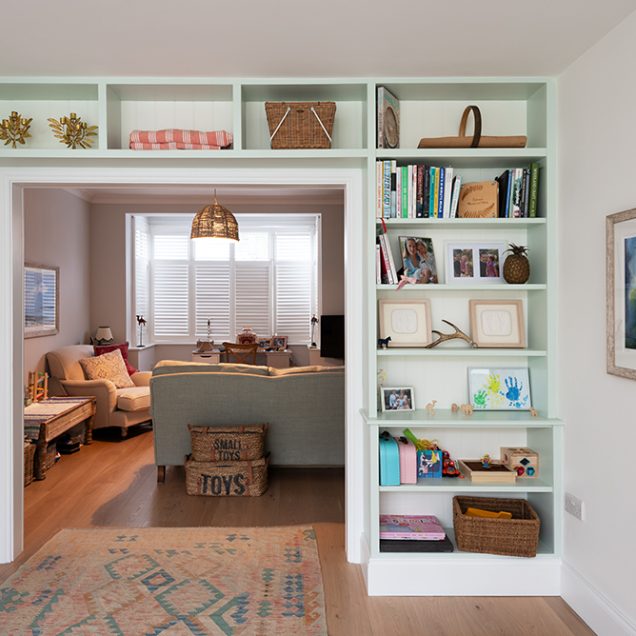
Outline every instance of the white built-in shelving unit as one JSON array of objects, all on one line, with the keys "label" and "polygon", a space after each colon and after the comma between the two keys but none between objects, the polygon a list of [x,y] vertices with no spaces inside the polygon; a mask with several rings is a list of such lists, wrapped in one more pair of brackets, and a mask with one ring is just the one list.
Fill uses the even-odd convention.
[{"label": "white built-in shelving unit", "polygon": [[[29,145],[15,149],[0,145],[0,165],[61,165],[68,160],[94,161],[95,165],[155,165],[161,161],[203,164],[229,161],[234,169],[243,166],[358,168],[366,175],[365,226],[358,229],[364,235],[366,258],[357,281],[365,290],[367,321],[362,327],[366,344],[361,354],[367,368],[364,407],[359,422],[352,422],[364,459],[364,530],[361,536],[369,594],[558,594],[561,547],[562,453],[562,423],[558,418],[556,358],[557,290],[555,100],[553,80],[537,78],[294,78],[255,79],[231,78],[117,78],[0,78],[0,119],[14,110],[33,120]],[[395,286],[375,284],[375,163],[381,159],[395,159],[400,164],[452,165],[465,182],[492,179],[508,168],[541,164],[539,217],[528,219],[392,219],[385,222],[394,254],[398,254],[398,236],[407,234],[432,238],[441,284],[409,286],[399,291]],[[542,519],[539,553],[535,560],[455,552],[451,554],[399,554],[379,552],[378,515],[383,512],[437,515],[452,534],[451,498],[458,492],[528,498]],[[376,349],[378,300],[398,298],[430,298],[434,328],[442,328],[444,318],[469,331],[468,300],[498,298],[523,300],[528,349],[470,349],[450,343],[434,349]],[[455,457],[499,456],[500,446],[529,446],[540,454],[540,478],[509,485],[474,486],[467,480],[444,480],[397,487],[379,487],[378,434],[385,429],[398,436],[407,425],[420,437],[434,438]],[[444,246],[449,242],[485,240],[528,245],[532,271],[530,280],[524,285],[466,285],[445,283]],[[335,101],[337,105],[331,150],[270,150],[264,103],[268,101]],[[519,412],[479,412],[470,417],[451,413],[449,405],[468,401],[467,369],[476,365],[529,367],[535,417]],[[129,151],[128,134],[137,129],[177,128],[230,131],[234,137],[234,148],[220,151]],[[470,103],[480,107],[486,135],[526,134],[529,143],[524,149],[416,149],[420,138],[456,134],[462,111]],[[382,84],[400,99],[401,130],[399,150],[376,149],[376,88]],[[92,150],[68,150],[53,137],[46,120],[73,112],[100,129]],[[387,376],[387,386],[414,386],[417,411],[390,415],[377,410],[377,375],[380,368]],[[421,407],[434,398],[439,408],[432,418]]]}]

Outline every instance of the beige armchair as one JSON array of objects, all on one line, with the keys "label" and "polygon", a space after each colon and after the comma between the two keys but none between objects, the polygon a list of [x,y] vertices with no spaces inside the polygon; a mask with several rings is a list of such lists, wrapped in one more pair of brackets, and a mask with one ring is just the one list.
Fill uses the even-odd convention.
[{"label": "beige armchair", "polygon": [[138,372],[130,376],[136,387],[117,389],[111,380],[87,380],[79,360],[94,355],[92,345],[70,345],[47,353],[47,361],[50,375],[49,390],[50,395],[91,396],[96,397],[96,413],[93,428],[120,427],[122,437],[126,437],[129,427],[151,420],[150,409],[150,394],[149,383],[152,372]]}]

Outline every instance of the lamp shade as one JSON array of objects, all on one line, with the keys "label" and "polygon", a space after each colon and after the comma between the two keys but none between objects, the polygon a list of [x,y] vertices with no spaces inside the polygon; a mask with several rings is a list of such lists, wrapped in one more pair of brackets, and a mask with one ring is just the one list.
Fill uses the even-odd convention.
[{"label": "lamp shade", "polygon": [[109,342],[113,341],[113,336],[110,327],[106,326],[99,326],[97,330],[95,335],[95,339],[98,343],[102,343]]},{"label": "lamp shade", "polygon": [[239,242],[238,224],[235,217],[230,211],[219,204],[215,194],[214,202],[210,205],[206,206],[197,212],[192,222],[191,239],[210,238],[231,240],[229,241]]}]

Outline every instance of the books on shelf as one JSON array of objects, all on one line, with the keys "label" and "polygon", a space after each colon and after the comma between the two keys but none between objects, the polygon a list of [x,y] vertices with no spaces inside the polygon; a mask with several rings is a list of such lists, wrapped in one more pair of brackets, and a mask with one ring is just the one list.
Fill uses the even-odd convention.
[{"label": "books on shelf", "polygon": [[[385,219],[446,218],[456,218],[461,186],[466,184],[452,166],[432,166],[421,164],[397,165],[397,160],[378,160],[376,164],[376,217]],[[508,169],[494,179],[497,183],[497,217],[502,218],[532,218],[537,217],[539,180],[539,163],[533,162],[529,167]]]},{"label": "books on shelf", "polygon": [[379,284],[397,284],[399,281],[391,248],[389,239],[386,232],[382,231],[377,237],[377,245],[378,249],[376,255],[376,281],[379,281]]},{"label": "books on shelf", "polygon": [[380,517],[380,539],[405,540],[438,541],[445,539],[446,534],[437,517],[430,515],[396,515],[382,514]]}]

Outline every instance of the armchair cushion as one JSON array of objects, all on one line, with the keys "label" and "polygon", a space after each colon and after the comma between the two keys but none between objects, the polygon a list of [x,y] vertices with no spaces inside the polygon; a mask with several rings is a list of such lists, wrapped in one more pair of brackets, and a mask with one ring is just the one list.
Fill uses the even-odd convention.
[{"label": "armchair cushion", "polygon": [[150,390],[149,386],[137,386],[133,388],[117,389],[117,408],[121,410],[131,412],[138,411],[150,408]]},{"label": "armchair cushion", "polygon": [[121,351],[117,349],[113,351],[99,356],[80,359],[79,361],[87,378],[91,380],[100,379],[108,379],[112,381],[117,388],[135,387],[134,383],[130,378],[126,369]]},{"label": "armchair cushion", "polygon": [[87,358],[93,355],[93,347],[90,345],[69,345],[47,353],[47,361],[52,379],[56,377],[59,381],[68,380],[80,381],[86,379],[83,369],[79,362],[80,358]]},{"label": "armchair cushion", "polygon": [[137,372],[137,369],[130,364],[128,358],[128,353],[129,345],[127,341],[126,343],[107,345],[94,345],[94,352],[96,357],[113,351],[117,349],[121,351],[122,355],[127,371],[130,376]]}]

